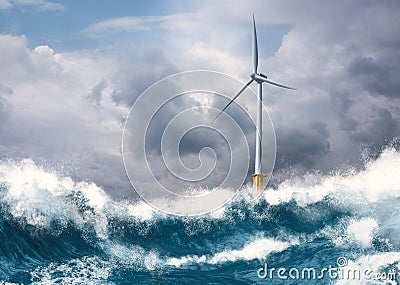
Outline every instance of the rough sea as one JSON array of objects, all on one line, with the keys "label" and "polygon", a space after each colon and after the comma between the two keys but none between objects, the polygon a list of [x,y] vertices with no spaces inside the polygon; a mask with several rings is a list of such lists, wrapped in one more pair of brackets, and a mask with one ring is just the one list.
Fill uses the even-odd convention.
[{"label": "rough sea", "polygon": [[399,284],[400,278],[400,152],[388,147],[378,158],[367,162],[358,170],[353,169],[329,174],[307,174],[286,179],[273,188],[268,188],[260,199],[255,202],[243,195],[239,195],[222,209],[206,216],[193,218],[172,216],[159,213],[143,202],[131,203],[113,201],[102,188],[92,183],[76,181],[47,170],[28,159],[18,162],[2,161],[0,167],[0,284]]}]

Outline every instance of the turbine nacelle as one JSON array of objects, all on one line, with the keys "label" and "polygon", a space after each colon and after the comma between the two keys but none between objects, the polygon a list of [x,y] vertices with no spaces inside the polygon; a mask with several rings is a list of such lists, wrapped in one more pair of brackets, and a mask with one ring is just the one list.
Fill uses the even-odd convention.
[{"label": "turbine nacelle", "polygon": [[269,78],[265,75],[261,73],[257,74],[258,73],[253,73],[249,76],[251,77],[251,81],[255,81],[259,84],[266,83],[283,88],[288,89],[295,90],[297,89],[287,86],[274,82],[270,80],[267,79]]},{"label": "turbine nacelle", "polygon": [[268,77],[262,74],[252,73],[250,76],[252,79],[258,83],[260,83],[265,82],[265,81]]}]

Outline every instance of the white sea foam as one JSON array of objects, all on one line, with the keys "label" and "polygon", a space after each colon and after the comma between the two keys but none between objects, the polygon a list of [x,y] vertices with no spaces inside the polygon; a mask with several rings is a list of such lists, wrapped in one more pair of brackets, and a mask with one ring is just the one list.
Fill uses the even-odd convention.
[{"label": "white sea foam", "polygon": [[185,265],[206,263],[204,264],[217,264],[229,262],[234,262],[238,260],[243,260],[264,259],[271,253],[276,252],[280,252],[297,243],[293,241],[291,243],[269,238],[258,238],[246,244],[242,249],[232,250],[224,250],[209,256],[203,255],[200,256],[196,255],[188,255],[177,258],[171,258],[166,261],[166,264],[171,266],[180,267]]},{"label": "white sea foam", "polygon": [[210,255],[202,255],[190,254],[179,257],[162,257],[156,250],[146,250],[142,247],[137,245],[127,245],[111,242],[107,242],[101,243],[102,250],[109,255],[116,265],[123,265],[127,267],[131,267],[137,269],[155,270],[160,269],[166,266],[180,267],[185,266],[207,264],[220,264],[228,262],[234,262],[238,260],[244,260],[263,259],[273,252],[280,252],[291,246],[291,243],[279,241],[274,239],[258,238],[245,245],[242,249],[234,250],[226,250]]},{"label": "white sea foam", "polygon": [[292,245],[296,243],[294,242],[290,243],[268,238],[261,238],[249,243],[245,245],[243,249],[237,250],[227,250],[216,254],[209,259],[209,264],[215,264],[229,261],[233,262],[237,260],[243,260],[264,259],[269,254],[273,252],[280,252],[286,249]]},{"label": "white sea foam", "polygon": [[[9,161],[0,163],[0,182],[7,185],[7,189],[0,193],[0,198],[9,205],[11,214],[17,218],[24,218],[28,224],[39,227],[47,228],[52,220],[69,220],[80,226],[84,224],[84,220],[96,215],[96,225],[99,236],[106,237],[106,214],[118,216],[124,218],[131,218],[143,221],[148,221],[157,218],[165,218],[166,215],[158,212],[146,203],[142,201],[134,203],[120,202],[116,202],[111,199],[104,190],[94,183],[84,182],[75,182],[69,177],[63,177],[45,169],[37,165],[30,159],[25,159],[20,162],[13,162]],[[93,209],[94,213],[87,212],[82,215],[78,211],[77,207],[68,201],[67,196],[76,194],[82,195],[84,199],[80,202]],[[213,218],[222,217],[224,212],[223,208],[213,213]]]},{"label": "white sea foam", "polygon": [[368,248],[372,246],[372,242],[373,238],[377,235],[379,229],[378,224],[375,219],[371,218],[352,218],[346,217],[341,219],[336,223],[331,225],[327,225],[322,229],[308,236],[308,240],[312,241],[313,239],[318,238],[328,238],[338,247],[346,247],[350,244],[357,247]]},{"label": "white sea foam", "polygon": [[[165,215],[155,215],[155,211],[144,202],[133,204],[113,202],[103,189],[93,183],[81,182],[74,182],[70,177],[61,177],[36,165],[32,160],[27,159],[19,163],[6,162],[0,163],[0,179],[10,186],[2,198],[12,207],[12,214],[18,217],[26,216],[27,222],[34,225],[47,226],[52,216],[61,217],[74,220],[78,224],[82,224],[82,216],[77,213],[73,206],[65,201],[64,197],[76,192],[82,193],[88,206],[92,207],[99,218],[104,212],[113,213],[143,220],[150,220],[156,217],[165,217]],[[299,206],[305,206],[320,201],[328,196],[334,199],[337,207],[353,208],[358,205],[364,206],[380,201],[400,198],[400,176],[398,172],[400,168],[400,153],[392,149],[385,149],[379,158],[367,164],[364,170],[357,172],[353,171],[347,175],[323,175],[311,174],[285,181],[280,184],[276,190],[269,189],[263,194],[263,198],[271,205],[276,205],[293,200],[297,202]],[[208,216],[213,219],[224,218],[226,206]],[[250,205],[255,202],[250,199],[244,199]],[[45,211],[50,215],[39,215]],[[29,212],[36,214],[29,216]],[[105,230],[100,228],[100,232]]]},{"label": "white sea foam", "polygon": [[63,192],[74,184],[71,179],[66,178],[59,180],[55,174],[47,172],[39,168],[30,160],[24,160],[19,164],[14,164],[8,163],[0,165],[0,179],[4,181],[8,186],[7,192],[3,193],[2,200],[8,203],[11,214],[17,218],[24,218],[28,224],[40,227],[48,227],[53,217],[57,216],[60,220],[65,219],[74,219],[80,225],[82,221],[78,219],[79,215],[72,207],[69,207],[61,198]]},{"label": "white sea foam", "polygon": [[82,258],[73,259],[65,263],[52,263],[47,266],[37,268],[30,273],[32,284],[39,285],[64,284],[115,284],[112,282],[106,282],[111,273],[113,267],[109,261],[105,261],[97,257],[84,257]]},{"label": "white sea foam", "polygon": [[[75,182],[69,177],[63,177],[36,165],[31,159],[25,159],[18,163],[12,162],[4,162],[0,163],[0,183],[6,186],[0,194],[0,200],[7,204],[11,215],[18,219],[23,219],[25,223],[40,228],[49,228],[53,220],[60,224],[72,222],[80,229],[88,223],[94,226],[97,236],[103,239],[107,237],[108,215],[121,216],[141,220],[151,220],[154,216],[154,210],[142,201],[136,204],[121,203],[115,202],[106,194],[106,192],[94,183],[82,182]],[[82,213],[81,206],[90,207]],[[74,202],[74,197],[81,200]]]},{"label": "white sea foam", "polygon": [[377,229],[378,225],[378,224],[375,219],[371,218],[366,218],[364,219],[351,221],[348,227],[347,231],[350,236],[351,236],[359,243],[364,247],[367,247],[372,246],[373,231]]},{"label": "white sea foam", "polygon": [[142,247],[138,245],[126,245],[115,242],[106,241],[100,244],[100,245],[103,250],[110,258],[110,259],[116,267],[123,265],[125,267],[129,267],[137,269],[145,269],[150,271],[163,267],[163,259],[159,255],[159,253],[155,250],[146,250]]},{"label": "white sea foam", "polygon": [[346,175],[339,174],[322,176],[318,174],[309,174],[282,182],[276,190],[270,189],[264,192],[263,198],[271,205],[275,205],[293,200],[302,206],[317,202],[328,196],[341,200],[346,200],[346,203],[360,202],[360,200],[370,203],[389,198],[396,198],[400,197],[400,177],[399,173],[400,167],[400,153],[393,149],[385,149],[380,156],[374,161],[367,163],[364,170],[357,172],[353,170]]},{"label": "white sea foam", "polygon": [[138,219],[143,221],[146,220],[150,220],[154,217],[155,213],[154,214],[155,210],[154,209],[144,202],[139,202],[136,204],[130,204],[126,205],[127,208],[130,215]]}]

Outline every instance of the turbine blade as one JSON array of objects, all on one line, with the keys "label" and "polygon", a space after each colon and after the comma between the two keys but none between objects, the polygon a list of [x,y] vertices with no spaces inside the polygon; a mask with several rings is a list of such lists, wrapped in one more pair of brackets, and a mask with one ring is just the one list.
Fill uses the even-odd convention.
[{"label": "turbine blade", "polygon": [[298,89],[294,88],[280,84],[269,80],[263,79],[262,80],[263,82],[273,85],[284,88],[292,90],[296,90]]},{"label": "turbine blade", "polygon": [[212,121],[211,124],[213,124],[218,117],[228,108],[241,93],[255,80],[253,79],[252,79],[246,83],[242,88],[231,100],[218,114]]},{"label": "turbine blade", "polygon": [[257,38],[256,27],[254,13],[253,15],[253,73],[257,73],[258,65],[258,47]]}]

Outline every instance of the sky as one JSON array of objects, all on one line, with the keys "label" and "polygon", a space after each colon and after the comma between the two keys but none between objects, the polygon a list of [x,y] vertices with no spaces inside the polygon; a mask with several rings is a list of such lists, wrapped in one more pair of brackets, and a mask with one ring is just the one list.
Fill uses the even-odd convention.
[{"label": "sky", "polygon": [[[26,158],[79,180],[94,181],[116,197],[123,197],[131,187],[125,172],[121,152],[121,143],[124,124],[132,104],[145,89],[158,80],[178,72],[193,70],[211,70],[226,73],[246,82],[251,71],[252,13],[256,17],[259,41],[260,70],[273,80],[298,88],[295,93],[272,87],[265,87],[264,99],[275,128],[277,143],[277,154],[274,177],[313,171],[327,172],[359,165],[366,156],[392,143],[399,137],[400,90],[400,1],[321,1],[313,0],[287,1],[93,1],[0,0],[0,159],[19,161]],[[212,145],[207,134],[200,138],[189,140],[182,151],[188,155],[197,154],[200,147],[195,142],[204,141]],[[192,104],[181,100],[176,105]],[[154,130],[161,131],[161,122]]]}]

